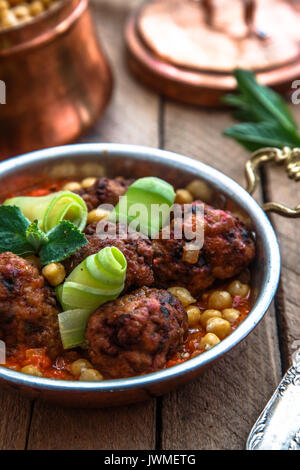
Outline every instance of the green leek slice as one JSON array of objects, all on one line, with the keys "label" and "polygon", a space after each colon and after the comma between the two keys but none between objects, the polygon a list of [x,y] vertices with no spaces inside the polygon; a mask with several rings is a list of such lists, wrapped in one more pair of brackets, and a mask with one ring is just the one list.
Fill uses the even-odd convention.
[{"label": "green leek slice", "polygon": [[60,221],[65,220],[72,222],[81,232],[85,227],[87,219],[87,207],[83,199],[78,195],[69,191],[60,191],[41,197],[33,197],[21,196],[8,199],[3,203],[6,205],[14,205],[20,208],[24,216],[32,222],[38,219],[38,225],[41,230],[46,233],[58,225]]},{"label": "green leek slice", "polygon": [[74,348],[82,344],[84,339],[84,335],[86,324],[90,315],[90,311],[85,309],[75,309],[73,310],[66,311],[58,315],[59,328],[61,333],[62,342],[64,349]]},{"label": "green leek slice", "polygon": [[109,218],[129,224],[134,223],[130,226],[135,230],[141,232],[150,237],[154,237],[166,222],[175,199],[175,192],[173,186],[161,179],[156,177],[145,177],[137,180],[128,188],[125,194],[119,201]]},{"label": "green leek slice", "polygon": [[59,315],[59,324],[62,341],[65,348],[75,347],[81,345],[84,339],[84,333],[88,319],[91,313],[103,304],[118,297],[123,290],[126,278],[127,262],[122,252],[117,247],[105,247],[96,254],[88,257],[76,267],[61,285],[56,288],[57,297],[62,307],[65,311]]}]

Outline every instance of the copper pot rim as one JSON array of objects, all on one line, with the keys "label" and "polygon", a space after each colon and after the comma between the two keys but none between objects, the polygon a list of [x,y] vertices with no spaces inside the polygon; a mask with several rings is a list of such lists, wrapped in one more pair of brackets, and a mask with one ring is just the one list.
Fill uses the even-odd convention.
[{"label": "copper pot rim", "polygon": [[261,239],[266,256],[266,265],[264,269],[264,278],[254,305],[249,314],[236,330],[213,348],[192,359],[178,365],[149,374],[125,379],[106,380],[101,382],[85,382],[56,380],[30,376],[0,366],[0,380],[34,390],[60,392],[66,391],[78,393],[107,392],[119,392],[144,388],[173,380],[178,380],[183,376],[198,372],[211,364],[231,350],[247,337],[262,319],[267,311],[275,295],[279,280],[280,270],[280,254],[278,242],[273,227],[263,210],[247,191],[236,182],[221,172],[203,163],[173,152],[147,147],[133,145],[104,143],[90,144],[76,144],[35,151],[0,163],[0,176],[9,175],[21,168],[29,167],[34,164],[44,162],[48,164],[60,158],[72,162],[88,157],[117,158],[130,158],[134,161],[142,161],[165,164],[192,173],[197,177],[203,178],[206,182],[215,186],[230,199],[237,200],[253,220],[258,234]]},{"label": "copper pot rim", "polygon": [[[88,7],[89,0],[61,0],[61,2],[28,23],[22,24],[0,31],[0,42],[7,43],[8,47],[0,49],[0,57],[11,56],[17,54],[22,54],[45,45],[62,35],[77,21]],[[6,40],[8,35],[10,41]]]}]

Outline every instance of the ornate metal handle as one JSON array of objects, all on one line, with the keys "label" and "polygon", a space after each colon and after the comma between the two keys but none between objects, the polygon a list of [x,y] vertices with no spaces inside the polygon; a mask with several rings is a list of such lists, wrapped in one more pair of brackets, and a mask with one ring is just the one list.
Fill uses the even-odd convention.
[{"label": "ornate metal handle", "polygon": [[[247,191],[251,194],[255,191],[259,178],[258,171],[261,166],[269,162],[284,165],[289,178],[296,181],[300,180],[300,148],[291,149],[286,147],[281,150],[276,148],[264,148],[255,152],[246,164]],[[262,205],[262,206],[265,211],[271,211],[286,217],[293,218],[300,217],[300,204],[293,209],[286,206],[286,205],[274,202],[268,202]]]}]

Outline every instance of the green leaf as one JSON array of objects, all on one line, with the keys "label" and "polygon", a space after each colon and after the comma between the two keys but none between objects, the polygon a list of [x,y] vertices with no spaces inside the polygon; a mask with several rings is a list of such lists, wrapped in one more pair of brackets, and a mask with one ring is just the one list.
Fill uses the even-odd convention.
[{"label": "green leaf", "polygon": [[297,130],[297,125],[289,108],[286,103],[281,97],[281,96],[270,88],[262,85],[257,82],[253,73],[247,70],[237,69],[235,72],[235,76],[239,89],[241,92],[244,99],[247,103],[257,107],[257,111],[261,114],[261,120],[266,120],[266,111],[268,116],[268,120],[274,120],[279,125],[288,131],[293,132]]},{"label": "green leaf", "polygon": [[83,233],[73,224],[67,221],[61,221],[57,226],[47,233],[48,243],[41,248],[40,253],[40,259],[42,264],[49,264],[47,263],[62,261],[72,254],[78,249],[86,244],[87,240]]},{"label": "green leaf", "polygon": [[257,104],[252,102],[248,98],[243,95],[226,94],[222,99],[222,102],[229,105],[237,108],[238,110],[233,113],[234,117],[235,117],[239,120],[244,121],[252,121],[257,122],[270,120],[270,113],[262,107]]},{"label": "green leaf", "polygon": [[223,134],[234,139],[240,143],[250,151],[254,151],[264,147],[276,147],[281,148],[285,146],[294,147],[300,145],[300,137],[291,136],[286,130],[270,122],[262,122],[257,124],[251,123],[243,123],[228,127]]},{"label": "green leaf", "polygon": [[26,238],[27,240],[37,253],[40,250],[43,245],[47,244],[48,240],[48,238],[46,234],[39,229],[38,224],[38,220],[33,221],[28,227],[26,231]]},{"label": "green leaf", "polygon": [[26,234],[27,229],[30,224],[27,218],[24,216],[19,208],[15,206],[0,206],[0,251],[1,253],[9,251],[20,256],[27,256],[35,253],[34,249],[27,239]]}]

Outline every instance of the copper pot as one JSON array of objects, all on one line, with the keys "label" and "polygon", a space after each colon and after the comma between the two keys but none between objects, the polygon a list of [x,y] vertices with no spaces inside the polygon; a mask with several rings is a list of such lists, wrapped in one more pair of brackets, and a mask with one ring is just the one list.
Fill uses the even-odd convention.
[{"label": "copper pot", "polygon": [[103,112],[110,98],[112,89],[112,78],[110,68],[98,42],[92,22],[87,0],[65,0],[40,17],[27,24],[0,32],[0,78],[6,85],[6,104],[0,104],[0,158],[2,159],[28,151],[72,142],[88,129]]}]

